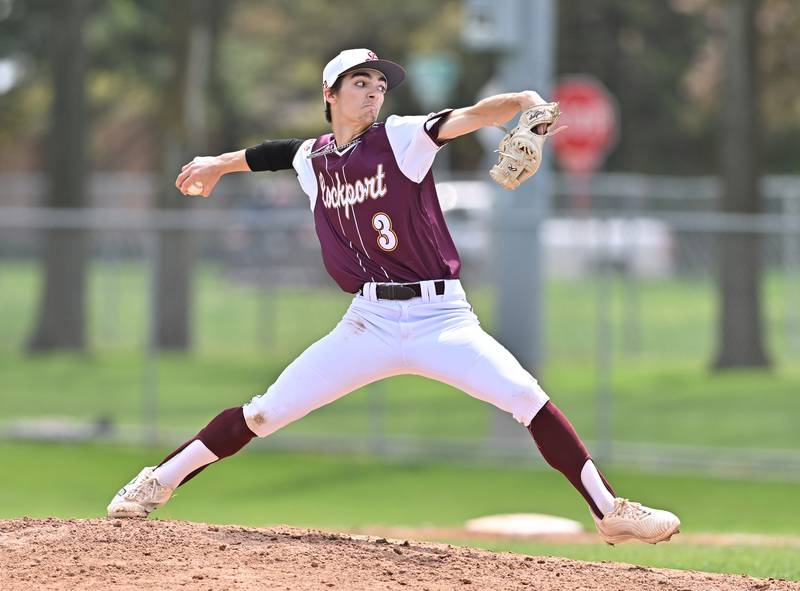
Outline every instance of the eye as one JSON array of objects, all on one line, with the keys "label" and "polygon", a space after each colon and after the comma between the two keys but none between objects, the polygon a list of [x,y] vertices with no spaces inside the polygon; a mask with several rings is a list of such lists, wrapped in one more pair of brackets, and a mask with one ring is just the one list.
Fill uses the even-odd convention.
[{"label": "eye", "polygon": [[385,94],[387,90],[385,86],[379,86],[379,91],[383,94]]}]

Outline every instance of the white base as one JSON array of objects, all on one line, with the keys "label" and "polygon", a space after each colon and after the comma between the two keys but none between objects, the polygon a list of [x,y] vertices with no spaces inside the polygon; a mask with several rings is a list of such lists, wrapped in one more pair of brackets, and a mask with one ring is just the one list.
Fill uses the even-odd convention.
[{"label": "white base", "polygon": [[541,514],[503,514],[471,519],[464,525],[467,532],[513,536],[527,536],[551,534],[568,534],[583,533],[583,527],[579,522],[560,517]]}]

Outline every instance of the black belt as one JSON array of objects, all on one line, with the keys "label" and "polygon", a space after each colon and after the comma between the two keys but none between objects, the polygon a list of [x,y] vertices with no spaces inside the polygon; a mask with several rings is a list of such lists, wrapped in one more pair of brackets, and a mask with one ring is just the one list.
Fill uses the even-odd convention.
[{"label": "black belt", "polygon": [[[376,284],[376,295],[378,299],[391,300],[407,300],[416,297],[422,297],[422,291],[420,283],[406,283],[402,284]],[[445,280],[436,280],[434,284],[436,296],[445,294]],[[362,285],[359,291],[360,294],[364,295],[364,289]]]}]

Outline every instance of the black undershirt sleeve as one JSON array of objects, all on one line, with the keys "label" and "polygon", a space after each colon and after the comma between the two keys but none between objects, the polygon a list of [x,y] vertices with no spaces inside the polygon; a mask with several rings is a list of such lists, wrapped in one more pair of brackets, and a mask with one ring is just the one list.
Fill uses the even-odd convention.
[{"label": "black undershirt sleeve", "polygon": [[292,163],[295,155],[304,140],[296,139],[280,139],[278,140],[267,140],[258,145],[246,149],[245,153],[246,161],[251,171],[275,171],[293,169]]},{"label": "black undershirt sleeve", "polygon": [[442,125],[450,116],[454,109],[446,109],[434,114],[433,113],[425,123],[425,130],[434,143],[440,146],[443,146],[452,140],[441,140],[438,138],[439,130]]}]

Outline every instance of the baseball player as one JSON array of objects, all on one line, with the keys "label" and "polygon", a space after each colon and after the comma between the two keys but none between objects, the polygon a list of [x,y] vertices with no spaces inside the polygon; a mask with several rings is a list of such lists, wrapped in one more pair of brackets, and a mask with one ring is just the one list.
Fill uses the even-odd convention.
[{"label": "baseball player", "polygon": [[[222,175],[232,172],[294,169],[312,212],[326,270],[343,290],[354,295],[351,304],[334,330],[309,347],[285,369],[265,393],[254,397],[243,406],[227,409],[155,467],[146,467],[114,496],[107,510],[110,517],[144,517],[167,501],[175,489],[210,464],[237,453],[254,437],[265,437],[310,412],[376,380],[399,374],[415,374],[442,381],[508,412],[529,431],[546,462],[561,472],[585,499],[602,538],[610,544],[633,539],[651,543],[669,540],[681,523],[671,512],[653,509],[617,496],[597,467],[573,427],[535,380],[504,347],[482,329],[459,280],[460,260],[440,208],[431,167],[436,154],[447,142],[486,126],[497,125],[545,101],[534,91],[494,95],[466,108],[448,109],[426,116],[389,116],[384,123],[377,120],[386,93],[399,85],[406,75],[402,67],[363,48],[343,51],[324,67],[322,88],[326,118],[333,132],[311,139],[270,139],[255,147],[213,157],[199,157],[184,166],[175,183],[181,193],[209,196]],[[546,124],[536,130],[546,136]]]}]

